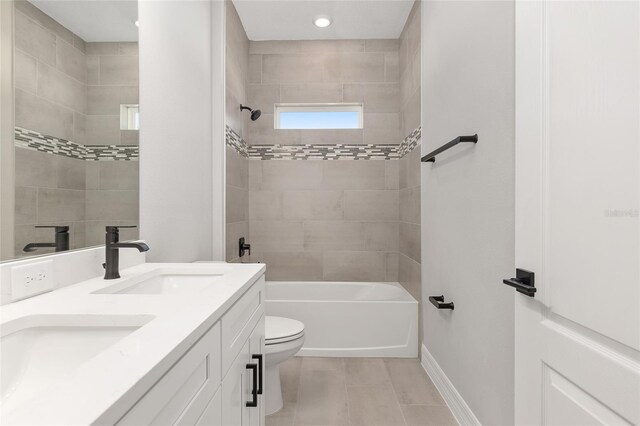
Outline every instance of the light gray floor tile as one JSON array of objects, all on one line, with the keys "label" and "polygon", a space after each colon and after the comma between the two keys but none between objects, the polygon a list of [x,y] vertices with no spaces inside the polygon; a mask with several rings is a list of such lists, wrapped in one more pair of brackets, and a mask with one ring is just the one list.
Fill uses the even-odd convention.
[{"label": "light gray floor tile", "polygon": [[275,413],[271,415],[266,417],[266,426],[293,426],[297,407],[295,403],[285,401],[282,409]]},{"label": "light gray floor tile", "polygon": [[[297,410],[295,420],[295,425],[348,425],[348,412],[344,371],[334,369],[316,370],[305,370],[306,358],[303,362],[303,368],[299,388]],[[323,363],[323,367],[328,365]]]},{"label": "light gray floor tile", "polygon": [[342,358],[335,358],[307,357],[303,357],[302,366],[301,370],[304,377],[304,372],[315,371],[341,371],[344,375],[344,368],[345,360]]},{"label": "light gray floor tile", "polygon": [[447,406],[436,406],[414,405],[403,405],[401,408],[408,426],[449,426],[458,425],[458,424]]},{"label": "light gray floor tile", "polygon": [[378,425],[382,426],[403,425],[456,425],[457,423],[435,387],[416,359],[346,358],[332,358],[294,357],[281,365],[281,376],[284,405],[283,409],[267,418],[267,426],[299,426]]},{"label": "light gray floor tile", "polygon": [[391,383],[386,369],[384,364],[384,360],[379,358],[347,358],[345,362],[346,381],[347,385],[378,385],[389,384]]},{"label": "light gray floor tile", "polygon": [[290,402],[293,403],[297,402],[298,393],[300,378],[300,374],[302,362],[302,357],[294,357],[280,365],[280,370],[281,384],[284,403]]},{"label": "light gray floor tile", "polygon": [[428,405],[432,406],[437,405],[445,405],[444,401],[417,359],[386,359],[385,364],[399,400],[400,404],[413,404]]},{"label": "light gray floor tile", "polygon": [[348,407],[349,411],[350,425],[367,426],[385,426],[404,425],[404,419],[393,389],[392,385],[379,385],[377,386],[347,386]]}]

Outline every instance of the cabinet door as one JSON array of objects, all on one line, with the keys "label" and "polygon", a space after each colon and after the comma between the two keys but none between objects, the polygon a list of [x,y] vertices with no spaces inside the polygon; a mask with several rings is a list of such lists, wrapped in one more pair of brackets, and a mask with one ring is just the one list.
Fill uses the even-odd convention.
[{"label": "cabinet door", "polygon": [[250,410],[250,415],[249,426],[263,426],[265,422],[264,390],[265,380],[265,318],[263,314],[260,319],[249,338],[250,350],[253,362],[260,364],[259,367],[259,379],[258,384],[262,384],[262,393],[258,397],[258,407],[255,407]]},{"label": "cabinet door", "polygon": [[252,362],[249,347],[249,341],[247,340],[240,352],[231,364],[227,373],[222,383],[222,423],[226,426],[240,426],[247,425],[250,420],[250,411],[252,408],[246,406],[246,402],[251,400],[252,380],[252,372],[246,366]]},{"label": "cabinet door", "polygon": [[220,324],[216,323],[198,342],[194,344],[180,360],[176,362],[152,388],[118,421],[118,425],[144,425],[193,424],[201,415],[214,395],[220,384],[220,371],[219,364],[215,361],[220,359]]},{"label": "cabinet door", "polygon": [[195,422],[196,426],[221,426],[225,424],[222,421],[222,392],[223,391],[219,390],[212,399],[209,403],[201,417]]}]

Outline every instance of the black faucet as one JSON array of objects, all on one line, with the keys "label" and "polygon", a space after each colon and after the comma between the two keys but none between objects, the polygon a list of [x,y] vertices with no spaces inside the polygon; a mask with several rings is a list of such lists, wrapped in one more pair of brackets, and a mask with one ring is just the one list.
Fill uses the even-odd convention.
[{"label": "black faucet", "polygon": [[148,245],[142,242],[131,241],[125,242],[119,242],[119,228],[134,228],[137,226],[107,226],[106,228],[105,251],[106,249],[104,266],[105,270],[105,274],[104,279],[116,279],[120,278],[119,269],[119,248],[136,248],[140,252],[145,252],[149,250]]},{"label": "black faucet", "polygon": [[239,240],[239,257],[244,257],[246,251],[249,255],[251,255],[251,245],[246,243],[245,242],[245,237],[241,237]]},{"label": "black faucet", "polygon": [[23,249],[24,252],[30,252],[34,251],[38,248],[55,248],[55,252],[65,251],[69,250],[69,226],[60,226],[52,225],[50,226],[35,226],[35,228],[55,228],[55,238],[53,243],[30,243],[26,245]]}]

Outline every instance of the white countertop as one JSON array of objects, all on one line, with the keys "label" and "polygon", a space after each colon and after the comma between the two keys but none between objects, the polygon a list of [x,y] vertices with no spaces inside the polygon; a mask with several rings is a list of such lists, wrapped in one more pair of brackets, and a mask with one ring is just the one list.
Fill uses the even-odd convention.
[{"label": "white countertop", "polygon": [[[131,406],[216,322],[265,271],[264,264],[197,263],[193,264],[159,264],[147,263],[123,270],[119,280],[105,280],[99,277],[26,300],[2,306],[0,317],[0,327],[11,321],[34,315],[76,315],[83,316],[110,315],[152,317],[150,321],[80,366],[62,380],[50,384],[25,403],[0,412],[0,424],[62,424],[67,425],[117,422],[118,418],[110,417]],[[91,292],[158,270],[167,273],[201,273],[224,274],[212,287],[196,293],[180,295],[98,294]]]}]

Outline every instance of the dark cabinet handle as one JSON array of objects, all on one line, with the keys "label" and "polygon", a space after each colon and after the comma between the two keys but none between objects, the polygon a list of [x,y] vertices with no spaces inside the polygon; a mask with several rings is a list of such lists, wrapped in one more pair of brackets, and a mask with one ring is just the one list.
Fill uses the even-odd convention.
[{"label": "dark cabinet handle", "polygon": [[516,278],[504,279],[503,283],[509,286],[514,287],[517,291],[530,297],[534,297],[537,290],[535,287],[535,274],[529,271],[521,269],[516,269]]},{"label": "dark cabinet handle", "polygon": [[432,305],[439,309],[447,309],[454,310],[454,303],[452,302],[445,303],[444,300],[444,296],[442,295],[440,296],[430,296],[429,299]]},{"label": "dark cabinet handle", "polygon": [[264,373],[263,358],[263,354],[254,354],[253,356],[252,354],[252,359],[258,360],[258,364],[257,364],[259,369],[258,376],[258,383],[257,394],[262,395],[263,393],[263,379]]},{"label": "dark cabinet handle", "polygon": [[256,364],[246,364],[246,369],[252,370],[252,381],[253,379],[252,388],[252,401],[247,401],[246,404],[247,407],[258,407],[258,393],[256,387],[258,379],[258,368]]}]

